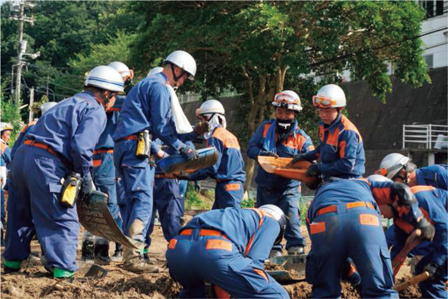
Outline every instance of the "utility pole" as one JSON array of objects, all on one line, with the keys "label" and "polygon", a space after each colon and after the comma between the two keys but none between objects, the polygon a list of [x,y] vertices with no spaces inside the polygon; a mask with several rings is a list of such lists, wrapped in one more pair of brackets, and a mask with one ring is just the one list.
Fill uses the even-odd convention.
[{"label": "utility pole", "polygon": [[[25,53],[26,51],[27,42],[23,40],[23,26],[24,22],[34,24],[34,18],[25,16],[24,13],[25,7],[34,8],[35,4],[28,3],[24,0],[17,0],[13,1],[11,11],[17,13],[17,15],[11,17],[11,19],[19,21],[19,35],[18,54],[16,68],[17,66],[16,83],[16,89],[15,104],[19,104],[21,93],[21,73],[23,65],[26,63],[22,61],[23,55],[30,55]],[[36,58],[40,55],[38,55],[32,58]],[[36,55],[37,53],[32,55]]]},{"label": "utility pole", "polygon": [[33,112],[32,108],[34,101],[34,87],[35,86],[31,87],[30,94],[29,112],[29,124],[33,119]]}]

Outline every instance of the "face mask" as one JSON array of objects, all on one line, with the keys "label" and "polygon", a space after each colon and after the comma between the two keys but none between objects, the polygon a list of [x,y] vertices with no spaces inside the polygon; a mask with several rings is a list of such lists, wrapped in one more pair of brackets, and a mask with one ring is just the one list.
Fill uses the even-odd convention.
[{"label": "face mask", "polygon": [[278,132],[283,133],[289,131],[294,121],[294,119],[287,120],[283,120],[277,119],[277,130]]}]

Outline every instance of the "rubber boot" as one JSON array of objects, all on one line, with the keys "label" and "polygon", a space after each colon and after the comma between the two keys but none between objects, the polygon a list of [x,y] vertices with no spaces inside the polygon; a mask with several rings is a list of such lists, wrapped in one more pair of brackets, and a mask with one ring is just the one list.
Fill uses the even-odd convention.
[{"label": "rubber boot", "polygon": [[84,240],[82,246],[82,260],[85,261],[92,261],[94,258],[94,242],[90,240],[86,239],[88,240]]},{"label": "rubber boot", "polygon": [[[136,251],[131,248],[126,247],[124,251],[124,257],[123,255],[124,264],[123,269],[132,272],[137,273],[141,273],[145,272],[150,273],[157,272],[158,268],[145,262],[142,256],[139,251]],[[137,236],[141,236],[144,228],[144,225],[142,221],[137,218],[132,224],[129,230],[129,234],[131,238],[136,239]]]},{"label": "rubber boot", "polygon": [[114,254],[111,258],[112,261],[120,261],[122,259],[123,255],[123,245],[119,244],[120,243],[115,243],[115,250]]},{"label": "rubber boot", "polygon": [[70,278],[75,276],[75,271],[70,271],[66,270],[56,267],[55,266],[53,277],[59,279],[63,279]]},{"label": "rubber boot", "polygon": [[21,268],[22,261],[16,261],[4,260],[3,263],[3,269],[2,274],[8,274],[12,273],[19,272]]},{"label": "rubber boot", "polygon": [[94,252],[95,256],[95,260],[94,258],[95,263],[96,263],[100,265],[109,265],[111,262],[111,260],[109,256],[109,242],[105,243],[95,244]]}]

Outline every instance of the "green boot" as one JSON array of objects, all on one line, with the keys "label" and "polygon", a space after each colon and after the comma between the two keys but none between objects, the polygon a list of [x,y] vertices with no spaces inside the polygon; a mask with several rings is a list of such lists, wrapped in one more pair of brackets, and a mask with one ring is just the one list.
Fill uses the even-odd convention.
[{"label": "green boot", "polygon": [[18,261],[4,260],[3,264],[4,268],[4,269],[3,273],[6,274],[17,272],[21,271],[20,270],[22,261]]},{"label": "green boot", "polygon": [[74,277],[75,273],[75,271],[70,271],[66,270],[56,267],[54,269],[54,278],[67,278]]}]

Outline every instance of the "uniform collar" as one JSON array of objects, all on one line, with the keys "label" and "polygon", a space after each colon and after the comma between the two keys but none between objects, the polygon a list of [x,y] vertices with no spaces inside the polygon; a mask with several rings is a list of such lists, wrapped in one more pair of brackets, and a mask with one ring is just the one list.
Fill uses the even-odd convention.
[{"label": "uniform collar", "polygon": [[323,127],[325,131],[330,131],[328,132],[333,133],[334,131],[341,121],[342,117],[342,113],[339,113],[338,117],[328,126],[326,126],[324,122],[321,122],[321,124]]}]

